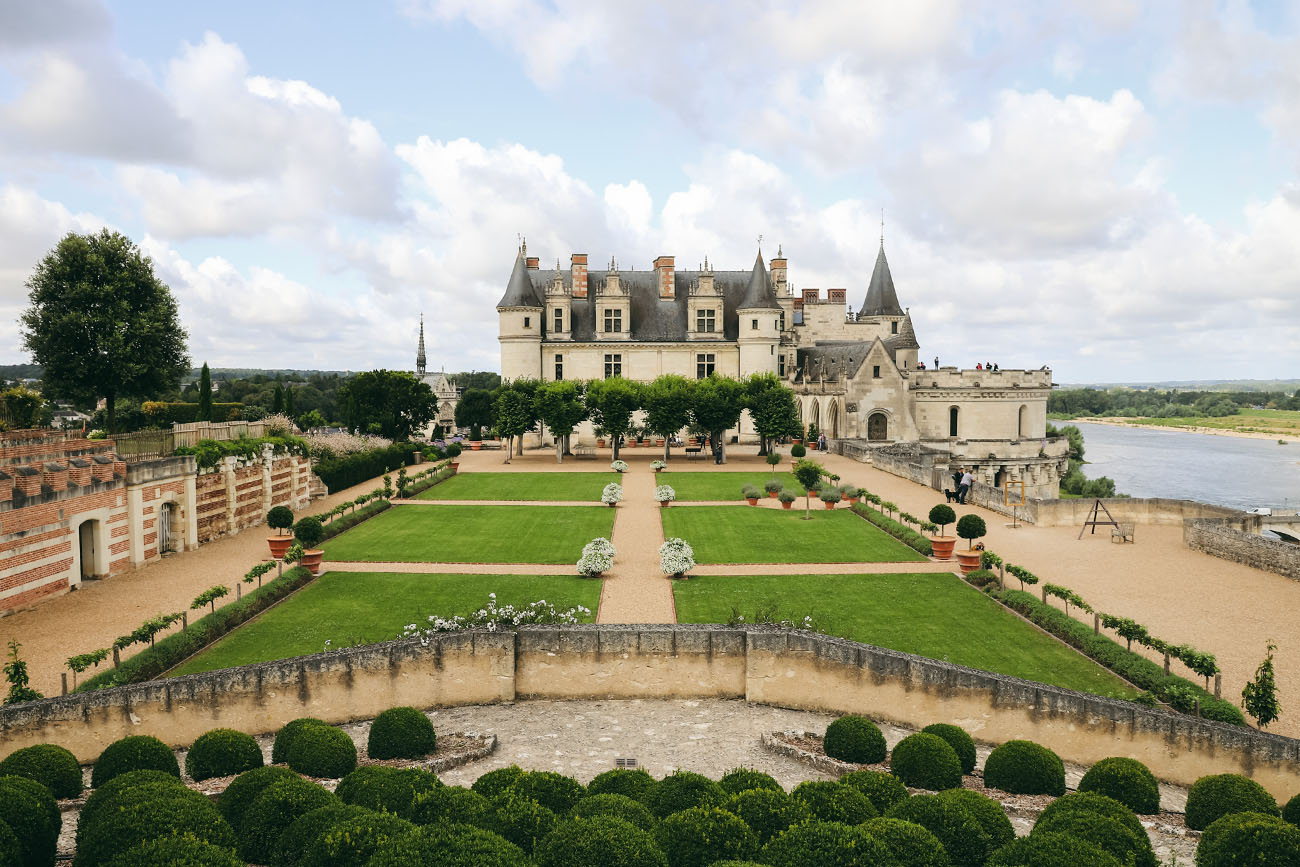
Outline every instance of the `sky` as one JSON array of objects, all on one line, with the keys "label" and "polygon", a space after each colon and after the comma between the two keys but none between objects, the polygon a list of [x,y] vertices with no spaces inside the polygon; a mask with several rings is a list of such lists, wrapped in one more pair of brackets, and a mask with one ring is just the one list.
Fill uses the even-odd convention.
[{"label": "sky", "polygon": [[882,235],[901,303],[910,308],[924,357],[969,366],[992,360],[1007,368],[1051,366],[1058,382],[1296,377],[1300,359],[1300,2],[917,0],[899,4],[864,0],[377,0],[364,4],[334,0],[8,0],[0,5],[0,363],[27,362],[18,324],[33,266],[68,232],[119,230],[137,242],[177,297],[195,365],[317,369],[413,368],[419,314],[424,313],[431,368],[499,370],[496,308],[522,237],[545,269],[585,252],[593,265],[645,269],[661,254],[690,269],[706,257],[720,269],[747,269],[760,239],[767,258],[782,248],[795,287],[847,287],[850,305],[861,304]]}]

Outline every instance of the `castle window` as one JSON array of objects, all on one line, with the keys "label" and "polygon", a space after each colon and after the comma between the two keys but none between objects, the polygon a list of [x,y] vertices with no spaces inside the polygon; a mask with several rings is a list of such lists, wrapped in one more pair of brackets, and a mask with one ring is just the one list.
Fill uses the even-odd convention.
[{"label": "castle window", "polygon": [[605,378],[618,377],[622,375],[622,367],[621,354],[611,354],[607,353],[604,357],[605,374]]},{"label": "castle window", "polygon": [[778,358],[779,376],[783,378],[786,376],[786,358],[784,354]]},{"label": "castle window", "polygon": [[701,309],[697,311],[697,317],[696,328],[697,332],[710,333],[714,333],[716,329],[716,311],[712,309]]},{"label": "castle window", "polygon": [[873,365],[873,378],[877,379],[881,378],[881,367],[878,365]]},{"label": "castle window", "polygon": [[697,353],[697,379],[703,379],[714,373],[715,369],[715,353]]},{"label": "castle window", "polygon": [[785,328],[785,313],[783,310],[780,315],[779,322],[779,330],[784,332]]},{"label": "castle window", "polygon": [[898,321],[891,322],[891,333],[896,334],[898,333],[898,323]]},{"label": "castle window", "polygon": [[958,436],[959,409],[955,406],[949,408],[949,436],[954,438]]},{"label": "castle window", "polygon": [[560,382],[563,378],[563,355],[558,353],[554,355],[555,371],[555,380]]},{"label": "castle window", "polygon": [[607,333],[622,333],[622,311],[619,309],[607,308],[604,312],[604,331]]},{"label": "castle window", "polygon": [[530,324],[531,318],[525,315],[523,322],[523,328],[529,328]]},{"label": "castle window", "polygon": [[757,330],[759,326],[758,325],[759,320],[756,318],[752,319],[751,330]]},{"label": "castle window", "polygon": [[558,307],[554,309],[554,326],[553,331],[556,333],[562,333],[564,329],[563,327],[564,317],[562,308]]}]

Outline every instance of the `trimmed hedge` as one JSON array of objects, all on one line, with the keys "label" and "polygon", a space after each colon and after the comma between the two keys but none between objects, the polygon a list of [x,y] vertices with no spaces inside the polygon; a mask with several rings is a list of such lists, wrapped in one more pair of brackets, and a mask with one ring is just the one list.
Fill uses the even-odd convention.
[{"label": "trimmed hedge", "polygon": [[83,775],[79,763],[70,751],[60,746],[49,744],[40,744],[16,750],[0,762],[0,776],[21,776],[42,783],[57,799],[78,798],[83,790]]},{"label": "trimmed hedge", "polygon": [[956,753],[960,761],[962,773],[966,775],[973,773],[977,759],[977,755],[974,742],[970,735],[963,729],[955,725],[943,723],[930,724],[922,729],[922,733],[930,734],[940,737],[948,743]]},{"label": "trimmed hedge", "polygon": [[[1047,806],[1037,819],[1032,833],[1037,834],[1059,832],[1065,832],[1082,839],[1086,839],[1105,850],[1111,851],[1104,841],[1066,830],[1075,826],[1073,821],[1076,817],[1082,822],[1115,823],[1123,826],[1132,839],[1140,842],[1147,840],[1145,830],[1136,815],[1120,802],[1101,794],[1090,792],[1075,792],[1060,798]],[[1125,861],[1121,855],[1115,854],[1116,860]],[[1119,836],[1112,832],[1111,837]],[[1150,863],[1148,860],[1137,863]]]},{"label": "trimmed hedge", "polygon": [[451,469],[450,466],[446,466],[433,475],[407,485],[406,494],[407,498],[412,498],[453,476],[456,475],[456,471]]},{"label": "trimmed hedge", "polygon": [[1079,792],[1094,792],[1110,797],[1123,804],[1136,813],[1148,815],[1158,813],[1160,796],[1157,782],[1150,770],[1142,762],[1126,757],[1110,757],[1097,762],[1084,775],[1078,786]]},{"label": "trimmed hedge", "polygon": [[48,867],[54,863],[57,842],[62,826],[62,817],[54,797],[45,786],[26,777],[8,776],[0,778],[0,824],[7,825],[16,837],[19,863],[33,867]]},{"label": "trimmed hedge", "polygon": [[955,800],[942,798],[936,795],[916,795],[894,806],[887,814],[887,818],[901,819],[923,826],[939,839],[955,867],[978,867],[984,863],[991,849],[991,839],[967,807]]},{"label": "trimmed hedge", "polygon": [[[573,819],[560,823],[536,846],[535,861],[538,867],[667,867],[669,861],[651,834],[644,829],[611,815],[599,815],[588,818]],[[600,797],[626,797],[615,795],[606,795]]]},{"label": "trimmed hedge", "polygon": [[750,789],[733,795],[722,808],[740,817],[756,834],[760,845],[764,845],[774,837],[791,827],[812,819],[808,807],[804,801],[797,801],[783,791],[775,791],[768,789]]},{"label": "trimmed hedge", "polygon": [[977,569],[961,576],[967,583],[979,589],[983,590],[992,587],[998,583],[998,578],[996,574],[990,570],[984,569]]},{"label": "trimmed hedge", "polygon": [[586,795],[615,794],[624,795],[644,803],[649,793],[657,783],[650,774],[642,769],[636,769],[611,769],[596,776],[586,787]]},{"label": "trimmed hedge", "polygon": [[152,839],[171,835],[186,836],[224,848],[235,849],[236,835],[217,809],[205,796],[184,787],[160,792],[151,791],[150,785],[122,792],[122,798],[111,812],[102,811],[80,837],[74,862],[75,867],[93,867],[104,864],[140,844]]},{"label": "trimmed hedge", "polygon": [[156,770],[180,777],[180,768],[172,749],[155,737],[144,735],[124,737],[110,744],[101,754],[94,764],[92,772],[92,787],[97,788],[120,774],[138,770]]},{"label": "trimmed hedge", "polygon": [[678,770],[658,781],[653,789],[647,795],[646,804],[657,817],[662,818],[677,812],[699,806],[720,806],[727,798],[726,792],[714,781],[702,775],[687,771]]},{"label": "trimmed hedge", "polygon": [[806,781],[799,784],[791,793],[792,799],[803,804],[814,818],[823,821],[841,822],[850,825],[856,825],[878,816],[879,812],[868,798],[855,788],[841,784],[836,781]]},{"label": "trimmed hedge", "polygon": [[535,845],[555,827],[557,819],[553,812],[532,799],[523,797],[512,789],[492,800],[492,810],[484,820],[484,827],[499,834],[528,853],[532,852]]},{"label": "trimmed hedge", "polygon": [[0,822],[0,867],[23,867],[21,860],[21,845],[15,833],[4,822]]},{"label": "trimmed hedge", "polygon": [[1065,778],[1063,762],[1053,751],[1036,743],[1025,740],[1013,740],[1004,743],[993,750],[985,761],[984,778],[986,786],[1017,794],[1044,794],[1058,796],[1065,794]]},{"label": "trimmed hedge", "polygon": [[972,790],[960,788],[940,792],[937,797],[965,808],[980,826],[989,838],[991,849],[999,848],[1015,839],[1015,831],[1000,802]]},{"label": "trimmed hedge", "polygon": [[316,579],[305,567],[296,567],[244,595],[241,599],[223,606],[191,623],[187,629],[172,633],[149,647],[121,662],[118,667],[101,673],[83,682],[74,692],[82,692],[153,680],[287,596]]},{"label": "trimmed hedge", "polygon": [[512,789],[524,797],[532,799],[553,812],[558,816],[567,814],[585,794],[584,787],[574,779],[555,772],[545,771],[525,771],[510,785]]},{"label": "trimmed hedge", "polygon": [[1122,822],[1096,813],[1074,812],[1059,812],[1045,819],[1041,817],[1035,825],[1034,833],[1062,833],[1092,843],[1110,854],[1122,863],[1136,867],[1156,867],[1157,861],[1145,831],[1140,829],[1136,831]]},{"label": "trimmed hedge", "polygon": [[417,794],[403,817],[418,825],[453,824],[480,825],[492,808],[491,802],[479,793],[464,787],[442,785],[431,790]]},{"label": "trimmed hedge", "polygon": [[932,833],[922,826],[912,822],[894,818],[880,817],[865,822],[861,827],[868,835],[884,844],[900,867],[949,867],[951,862],[941,842]]},{"label": "trimmed hedge", "polygon": [[991,591],[991,596],[1108,669],[1184,713],[1194,713],[1194,700],[1199,698],[1202,718],[1244,726],[1245,719],[1240,710],[1232,702],[1216,699],[1196,683],[1175,675],[1166,675],[1161,665],[1127,649],[1109,638],[1094,633],[1092,628],[1028,593],[1017,590]]},{"label": "trimmed hedge", "polygon": [[390,814],[368,812],[364,815],[335,825],[321,833],[304,853],[300,862],[301,867],[364,867],[381,848],[415,830],[415,825]]},{"label": "trimmed hedge", "polygon": [[244,867],[245,863],[232,849],[201,841],[188,836],[167,836],[146,841],[119,855],[108,862],[107,867]]},{"label": "trimmed hedge", "polygon": [[270,863],[271,867],[297,867],[305,851],[311,847],[319,836],[331,828],[370,813],[363,808],[338,803],[315,809],[301,816],[292,823],[277,842]]},{"label": "trimmed hedge", "polygon": [[695,807],[670,815],[661,822],[657,830],[656,839],[671,867],[707,867],[717,860],[744,860],[754,855],[758,847],[757,837],[745,822],[736,815],[716,807]]},{"label": "trimmed hedge", "polygon": [[103,807],[114,803],[120,793],[132,788],[152,784],[161,784],[175,788],[185,788],[178,778],[164,772],[153,770],[131,771],[115,777],[104,785],[93,790],[81,808],[78,815],[77,838],[79,840],[84,829],[93,823],[95,814]]},{"label": "trimmed hedge", "polygon": [[232,827],[238,828],[242,825],[245,813],[260,794],[268,787],[283,780],[294,780],[301,779],[288,768],[273,766],[263,766],[246,772],[236,777],[218,797],[216,804],[219,811]]},{"label": "trimmed hedge", "polygon": [[515,781],[523,774],[523,770],[516,765],[512,765],[487,772],[478,777],[471,785],[472,790],[481,794],[490,800],[506,792]]},{"label": "trimmed hedge", "polygon": [[880,730],[872,721],[857,715],[846,715],[838,718],[828,725],[823,741],[823,747],[826,755],[837,760],[859,764],[876,764],[884,761],[888,752],[884,737]]},{"label": "trimmed hedge", "polygon": [[852,827],[838,823],[810,821],[792,827],[775,837],[763,847],[758,860],[774,867],[846,867],[852,865],[892,864],[892,860],[886,845],[859,827]]},{"label": "trimmed hedge", "polygon": [[1258,783],[1244,776],[1232,774],[1222,774],[1202,777],[1189,789],[1186,805],[1186,826],[1193,830],[1204,830],[1218,818],[1232,813],[1251,812],[1274,816],[1280,815],[1275,799]]},{"label": "trimmed hedge", "polygon": [[317,718],[305,717],[292,720],[284,725],[277,731],[273,745],[272,754],[272,764],[287,764],[289,749],[300,731],[309,726],[327,726],[328,724]]},{"label": "trimmed hedge", "polygon": [[1300,793],[1290,799],[1282,809],[1281,814],[1282,818],[1294,825],[1300,826]]},{"label": "trimmed hedge", "polygon": [[351,737],[341,730],[330,726],[306,726],[295,736],[288,751],[287,762],[291,769],[305,775],[323,778],[342,778],[355,769],[357,764],[357,751]]},{"label": "trimmed hedge", "polygon": [[323,527],[324,533],[323,540],[328,540],[389,509],[392,504],[387,500],[380,499],[371,502],[348,514],[336,517]]},{"label": "trimmed hedge", "polygon": [[911,796],[906,786],[898,777],[892,774],[880,771],[862,770],[848,773],[838,779],[841,784],[852,786],[866,795],[878,812],[883,815],[895,804]]},{"label": "trimmed hedge", "polygon": [[409,867],[414,864],[423,867],[529,867],[529,862],[524,852],[498,835],[486,830],[465,825],[451,825],[432,828],[423,828],[396,838],[383,845],[367,863],[367,867]]},{"label": "trimmed hedge", "polygon": [[756,789],[768,789],[773,791],[784,792],[783,786],[770,775],[760,771],[742,767],[734,769],[725,774],[717,781],[720,787],[726,792],[733,795],[745,791]]},{"label": "trimmed hedge", "polygon": [[278,840],[298,818],[316,809],[339,804],[339,799],[323,787],[300,778],[278,781],[262,791],[245,813],[239,829],[238,853],[243,858],[256,864],[266,864],[272,859]]},{"label": "trimmed hedge", "polygon": [[901,523],[893,520],[865,503],[851,505],[851,510],[902,542],[925,556],[932,556],[933,552],[930,540]]},{"label": "trimmed hedge", "polygon": [[380,476],[391,470],[414,463],[414,454],[419,450],[413,443],[405,442],[386,447],[319,461],[314,468],[316,475],[323,481],[330,492],[334,493]]},{"label": "trimmed hedge", "polygon": [[405,818],[412,808],[415,798],[444,787],[441,781],[431,772],[415,768],[401,769],[382,766],[363,766],[351,772],[340,781],[335,793],[343,802],[382,812],[388,812]]},{"label": "trimmed hedge", "polygon": [[910,787],[934,790],[940,790],[959,787],[962,782],[961,762],[953,748],[943,739],[933,734],[915,733],[905,738],[896,745],[890,757],[891,772]]},{"label": "trimmed hedge", "polygon": [[1069,835],[1057,833],[1044,833],[1018,839],[995,851],[986,862],[986,867],[1125,867],[1120,862],[1097,846]]},{"label": "trimmed hedge", "polygon": [[611,794],[602,794],[583,798],[573,807],[570,814],[574,818],[587,818],[595,816],[613,816],[646,831],[654,830],[656,819],[645,805],[625,795]]},{"label": "trimmed hedge", "polygon": [[1277,817],[1251,812],[1227,814],[1212,823],[1203,832],[1196,851],[1196,867],[1236,867],[1241,864],[1256,867],[1292,867],[1300,862],[1300,828]]},{"label": "trimmed hedge", "polygon": [[187,753],[185,766],[187,774],[196,781],[239,774],[245,771],[263,766],[263,754],[255,739],[246,733],[230,729],[215,729],[201,735],[192,745]]}]

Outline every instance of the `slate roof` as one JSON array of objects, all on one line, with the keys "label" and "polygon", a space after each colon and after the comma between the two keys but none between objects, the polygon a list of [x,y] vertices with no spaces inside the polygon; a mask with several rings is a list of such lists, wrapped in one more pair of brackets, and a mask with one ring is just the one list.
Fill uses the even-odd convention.
[{"label": "slate roof", "polygon": [[905,315],[899,330],[896,348],[901,349],[920,349],[916,336],[909,312]]},{"label": "slate roof", "polygon": [[899,304],[882,241],[864,302],[858,313],[858,317],[885,315],[902,316],[904,312]]},{"label": "slate roof", "polygon": [[744,296],[737,309],[769,309],[780,310],[780,306],[776,299],[772,285],[760,251],[756,258]]},{"label": "slate roof", "polygon": [[[866,341],[821,341],[811,346],[798,348],[796,354],[797,370],[806,372],[807,379],[851,379],[857,375],[874,343],[874,339]],[[903,333],[880,340],[891,361],[897,364],[897,350],[918,347],[907,345]],[[805,381],[802,374],[796,380]],[[914,335],[911,342],[915,344]]]},{"label": "slate roof", "polygon": [[522,250],[517,256],[504,294],[497,305],[497,309],[512,307],[542,308],[543,304],[540,299],[545,292],[538,292],[532,281],[531,276],[534,272],[529,272]]}]

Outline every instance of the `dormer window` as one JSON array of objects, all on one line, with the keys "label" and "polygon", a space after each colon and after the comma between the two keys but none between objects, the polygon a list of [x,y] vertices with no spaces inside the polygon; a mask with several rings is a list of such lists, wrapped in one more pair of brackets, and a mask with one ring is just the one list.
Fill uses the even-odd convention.
[{"label": "dormer window", "polygon": [[697,311],[696,322],[696,331],[704,333],[714,333],[716,330],[716,311],[713,309],[701,309]]},{"label": "dormer window", "polygon": [[608,308],[604,310],[604,331],[607,333],[622,333],[622,312],[620,309]]},{"label": "dormer window", "polygon": [[564,322],[563,309],[558,307],[554,309],[554,324],[553,331],[556,333],[561,333],[565,330],[563,326]]}]

